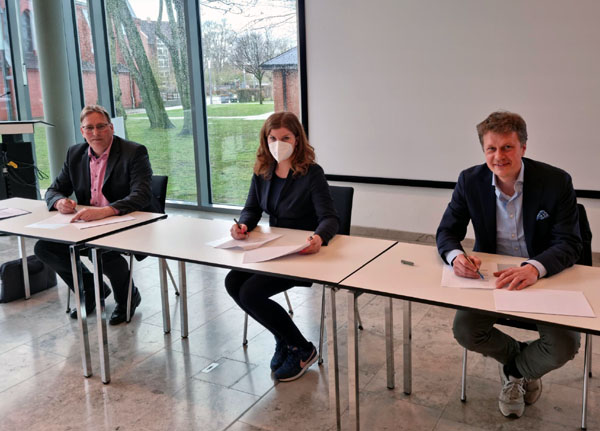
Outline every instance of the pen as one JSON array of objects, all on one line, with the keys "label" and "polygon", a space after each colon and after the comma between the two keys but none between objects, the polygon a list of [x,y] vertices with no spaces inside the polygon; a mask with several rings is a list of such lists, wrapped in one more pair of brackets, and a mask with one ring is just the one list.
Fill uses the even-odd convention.
[{"label": "pen", "polygon": [[[465,254],[464,254],[468,261],[475,267],[475,265],[473,261],[465,253]],[[484,280],[484,276],[482,274],[479,270],[480,269],[476,269],[477,274],[479,275],[482,280]]]},{"label": "pen", "polygon": [[414,262],[402,259],[401,258],[401,263],[406,265],[413,266],[414,266]]},{"label": "pen", "polygon": [[242,229],[241,225],[239,223],[236,218],[233,218],[233,220],[236,224],[239,229]]}]

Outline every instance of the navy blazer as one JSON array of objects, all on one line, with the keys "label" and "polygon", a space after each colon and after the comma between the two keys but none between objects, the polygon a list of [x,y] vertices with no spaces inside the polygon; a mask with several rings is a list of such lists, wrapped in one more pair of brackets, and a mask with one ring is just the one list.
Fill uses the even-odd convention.
[{"label": "navy blazer", "polygon": [[[102,192],[112,207],[118,210],[120,214],[126,214],[136,210],[155,212],[161,212],[159,203],[151,191],[151,185],[152,171],[147,151],[145,146],[114,136],[107,163]],[[82,205],[90,205],[91,195],[91,187],[88,148],[89,144],[83,143],[69,147],[64,165],[60,173],[46,192],[45,197],[49,210],[53,210],[55,202],[70,195],[74,192],[78,203]]]},{"label": "navy blazer", "polygon": [[[271,180],[259,175],[253,175],[246,203],[240,217],[240,223],[246,224],[250,231],[256,227],[264,211],[270,215],[269,226],[306,230],[312,230],[322,238],[324,246],[338,232],[339,220],[323,170],[318,164],[312,164],[305,175],[296,175],[290,170],[282,189],[275,210],[271,215],[268,210],[268,203]],[[274,168],[271,175],[275,175]]]},{"label": "navy blazer", "polygon": [[[582,241],[580,236],[575,193],[570,175],[561,169],[523,157],[524,169],[523,198],[523,227],[529,258],[537,260],[546,268],[548,277],[572,265],[577,261],[582,250]],[[437,248],[442,258],[451,250],[462,249],[460,242],[465,238],[468,222],[472,221],[475,233],[475,243],[474,250],[489,253],[496,253],[496,198],[495,189],[492,185],[492,173],[484,163],[461,172],[450,202],[443,216],[436,235]]]}]

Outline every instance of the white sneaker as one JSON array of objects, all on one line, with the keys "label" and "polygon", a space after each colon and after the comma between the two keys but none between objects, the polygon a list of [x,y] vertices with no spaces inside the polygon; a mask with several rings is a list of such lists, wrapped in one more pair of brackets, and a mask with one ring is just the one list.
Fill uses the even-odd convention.
[{"label": "white sneaker", "polygon": [[524,400],[527,405],[533,404],[538,400],[541,395],[542,391],[542,382],[541,378],[537,379],[529,379],[525,378],[523,386],[526,392],[524,396]]},{"label": "white sneaker", "polygon": [[524,396],[525,392],[524,385],[524,378],[518,378],[511,376],[506,376],[503,370],[503,365],[499,363],[499,370],[502,386],[503,384],[499,397],[499,408],[502,414],[507,417],[513,416],[518,418],[522,416],[525,408]]}]

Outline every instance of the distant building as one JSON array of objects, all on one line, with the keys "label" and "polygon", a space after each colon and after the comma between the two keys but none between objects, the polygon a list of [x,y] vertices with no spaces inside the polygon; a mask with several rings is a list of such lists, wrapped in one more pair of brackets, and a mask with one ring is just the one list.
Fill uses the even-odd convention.
[{"label": "distant building", "polygon": [[265,62],[260,66],[264,70],[272,70],[272,75],[274,108],[276,112],[281,111],[289,111],[294,113],[300,118],[300,106],[298,72],[298,61],[297,48],[295,47]]}]

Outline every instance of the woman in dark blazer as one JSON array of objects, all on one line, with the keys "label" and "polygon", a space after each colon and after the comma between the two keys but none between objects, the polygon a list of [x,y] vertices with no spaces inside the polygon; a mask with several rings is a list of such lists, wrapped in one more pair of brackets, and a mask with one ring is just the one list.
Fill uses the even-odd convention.
[{"label": "woman in dark blazer", "polygon": [[[314,149],[309,143],[298,118],[291,112],[279,112],[270,116],[261,128],[259,146],[249,193],[238,224],[233,224],[231,234],[234,239],[245,239],[248,233],[255,228],[264,211],[270,216],[269,221],[270,226],[307,230],[315,232],[307,240],[307,247],[299,253],[304,254],[316,253],[337,233],[339,221],[322,168],[315,163]],[[310,285],[283,278],[243,272],[233,270],[225,278],[226,289],[239,306],[274,335],[277,344],[270,366],[279,381],[290,381],[299,378],[317,360],[317,353],[313,344],[305,339],[284,308],[269,297],[298,285]]]}]

